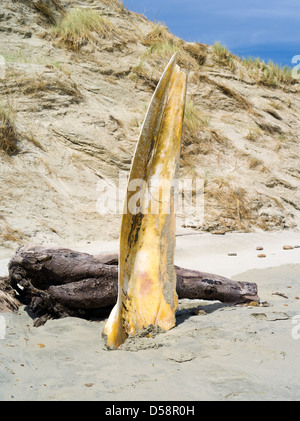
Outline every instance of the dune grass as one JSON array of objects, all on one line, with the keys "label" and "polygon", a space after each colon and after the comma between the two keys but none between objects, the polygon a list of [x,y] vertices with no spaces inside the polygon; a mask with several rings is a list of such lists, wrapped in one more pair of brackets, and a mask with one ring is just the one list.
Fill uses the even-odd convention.
[{"label": "dune grass", "polygon": [[227,64],[230,59],[231,57],[232,59],[232,53],[224,46],[218,41],[213,44],[212,49],[213,58],[219,62],[225,64]]},{"label": "dune grass", "polygon": [[239,107],[255,115],[257,114],[252,105],[246,98],[237,91],[230,88],[230,87],[220,83],[204,74],[198,74],[198,79],[202,82],[206,84],[208,84],[218,89],[223,94],[232,99],[239,105]]},{"label": "dune grass", "polygon": [[225,221],[231,220],[230,225],[235,227],[237,229],[248,229],[249,222],[253,219],[250,203],[247,197],[247,192],[245,189],[234,186],[233,183],[225,178],[218,178],[220,179],[215,179],[206,191],[207,197],[213,199],[217,204],[218,210],[220,214],[219,219],[221,223],[224,218]]},{"label": "dune grass", "polygon": [[257,126],[252,126],[254,127],[249,128],[247,135],[246,134],[245,139],[252,141],[255,141],[262,137],[263,133],[261,129]]},{"label": "dune grass", "polygon": [[196,43],[187,43],[172,34],[164,24],[156,24],[148,34],[141,40],[142,44],[149,47],[148,51],[144,56],[158,63],[161,63],[165,66],[168,59],[177,51],[178,56],[178,64],[185,69],[196,70],[205,62],[207,54],[207,50],[202,44]]},{"label": "dune grass", "polygon": [[142,55],[139,64],[133,68],[131,77],[136,83],[140,80],[152,90],[154,89],[163,70],[174,53],[177,53],[177,62],[180,67],[188,71],[198,71],[205,62],[208,54],[208,49],[206,45],[198,43],[188,43],[178,38],[170,32],[164,24],[156,23],[149,32],[140,39],[141,43],[148,48]]},{"label": "dune grass", "polygon": [[210,120],[209,116],[200,111],[198,107],[195,104],[192,98],[188,98],[186,102],[183,125],[181,159],[182,164],[187,169],[193,169],[195,163],[198,159],[198,157],[212,153],[214,149],[214,144],[224,144],[227,142],[227,138],[217,131],[217,130],[210,126]]},{"label": "dune grass", "polygon": [[185,129],[189,131],[189,133],[193,136],[195,136],[198,130],[202,127],[207,127],[208,125],[208,121],[206,117],[199,111],[192,100],[187,100],[186,103],[185,108],[184,121],[183,125]]},{"label": "dune grass", "polygon": [[97,36],[101,38],[110,38],[119,32],[113,23],[107,18],[92,9],[83,9],[77,8],[66,13],[61,22],[53,26],[51,31],[52,35],[56,37],[68,47],[75,50],[79,50],[81,46],[93,41],[97,41]]},{"label": "dune grass", "polygon": [[56,22],[55,16],[53,12],[49,6],[47,4],[40,1],[36,1],[38,2],[33,2],[34,7],[47,19],[50,23],[55,24]]},{"label": "dune grass", "polygon": [[4,243],[11,242],[21,245],[24,240],[25,242],[25,240],[27,236],[17,229],[14,229],[11,227],[6,223],[3,231],[3,228],[0,233],[0,238]]},{"label": "dune grass", "polygon": [[243,58],[241,61],[244,67],[248,70],[248,74],[255,79],[257,84],[272,87],[277,87],[281,85],[291,85],[299,82],[293,77],[292,73],[292,69],[288,66],[282,66],[275,64],[272,60],[267,63],[259,58],[253,58],[251,57],[247,59]]},{"label": "dune grass", "polygon": [[157,65],[161,65],[160,72],[162,71],[168,61],[174,53],[178,53],[178,63],[179,61],[179,56],[181,50],[179,46],[171,42],[167,41],[157,41],[150,45],[148,50],[146,54],[144,55],[144,59],[152,63]]},{"label": "dune grass", "polygon": [[46,74],[35,75],[35,77],[29,76],[24,76],[16,80],[20,91],[25,95],[33,97],[39,98],[44,94],[42,93],[55,92],[61,95],[67,95],[73,98],[74,102],[78,103],[84,99],[77,85],[70,77],[66,77],[66,75],[59,71],[55,71],[53,76],[45,75]]},{"label": "dune grass", "polygon": [[22,140],[26,140],[42,150],[45,151],[44,147],[42,145],[39,141],[37,137],[30,131],[23,133],[18,130],[15,123],[16,117],[16,112],[12,106],[2,106],[0,103],[0,151],[4,152],[8,156],[16,154],[21,151],[19,144]]},{"label": "dune grass", "polygon": [[17,144],[19,140],[19,135],[15,125],[14,118],[14,113],[11,107],[5,107],[0,104],[0,149],[7,154],[10,155],[19,151]]},{"label": "dune grass", "polygon": [[233,72],[234,72],[235,68],[236,68],[234,60],[236,57],[224,46],[218,41],[212,46],[212,56],[213,58],[219,65],[227,67]]},{"label": "dune grass", "polygon": [[144,37],[141,41],[143,45],[150,46],[156,43],[163,42],[171,42],[174,40],[174,36],[169,32],[167,27],[164,25],[159,23],[155,25],[151,31],[146,35]]},{"label": "dune grass", "polygon": [[191,55],[197,62],[197,63],[201,66],[205,64],[207,58],[208,50],[207,46],[204,44],[193,42],[195,43],[185,43],[183,47],[185,51]]},{"label": "dune grass", "polygon": [[211,51],[213,60],[219,65],[229,68],[233,73],[236,69],[238,63],[242,64],[248,75],[254,79],[257,84],[270,87],[277,87],[281,85],[289,85],[298,83],[298,81],[293,77],[292,70],[289,66],[280,66],[272,61],[266,62],[259,58],[240,58],[232,53],[223,45],[219,42],[216,42],[212,47]]},{"label": "dune grass", "polygon": [[143,59],[150,63],[152,68],[154,65],[160,73],[162,72],[171,57],[174,53],[178,53],[177,61],[180,66],[185,68],[189,68],[194,65],[195,60],[187,53],[184,50],[180,44],[176,42],[165,40],[159,40],[161,41],[156,41],[150,44],[148,50],[144,55]]}]

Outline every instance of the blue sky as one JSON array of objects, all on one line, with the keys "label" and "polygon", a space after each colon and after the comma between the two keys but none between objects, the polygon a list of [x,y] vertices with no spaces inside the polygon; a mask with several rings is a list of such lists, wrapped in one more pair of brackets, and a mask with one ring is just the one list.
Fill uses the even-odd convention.
[{"label": "blue sky", "polygon": [[300,0],[215,0],[124,0],[124,5],[130,9],[146,15],[148,19],[165,23],[172,33],[188,41],[195,41],[210,44],[219,41],[236,54],[247,57],[260,57],[266,61],[271,60],[279,64],[293,66],[291,62],[293,56],[300,55]]}]

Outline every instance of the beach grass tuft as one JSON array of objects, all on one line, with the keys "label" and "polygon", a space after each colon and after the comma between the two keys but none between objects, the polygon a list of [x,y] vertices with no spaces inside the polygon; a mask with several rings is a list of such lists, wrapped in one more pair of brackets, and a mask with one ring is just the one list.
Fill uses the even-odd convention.
[{"label": "beach grass tuft", "polygon": [[187,100],[186,102],[184,118],[184,122],[183,124],[185,129],[189,131],[189,133],[193,136],[195,136],[197,132],[200,128],[204,126],[208,126],[208,122],[206,118],[201,114],[198,108],[197,108],[192,100]]},{"label": "beach grass tuft", "polygon": [[35,1],[37,2],[33,2],[34,7],[51,23],[54,24],[56,23],[56,20],[53,12],[49,6],[45,3],[41,1]]},{"label": "beach grass tuft", "polygon": [[16,128],[14,119],[15,117],[13,109],[9,106],[5,107],[0,105],[0,149],[7,154],[10,155],[19,151],[17,144],[19,140],[19,136],[18,132]]},{"label": "beach grass tuft", "polygon": [[243,58],[241,62],[248,72],[249,76],[255,79],[256,83],[260,85],[271,87],[278,87],[282,85],[292,85],[298,83],[298,80],[293,77],[292,70],[289,66],[281,66],[276,64],[272,61],[267,62],[267,63],[259,58],[253,58],[251,57],[247,59]]},{"label": "beach grass tuft", "polygon": [[51,30],[52,35],[56,37],[68,47],[74,50],[79,50],[81,46],[93,41],[97,41],[97,36],[101,38],[111,38],[119,32],[115,25],[106,17],[95,10],[91,9],[83,9],[77,8],[66,13],[61,22],[53,26]]}]

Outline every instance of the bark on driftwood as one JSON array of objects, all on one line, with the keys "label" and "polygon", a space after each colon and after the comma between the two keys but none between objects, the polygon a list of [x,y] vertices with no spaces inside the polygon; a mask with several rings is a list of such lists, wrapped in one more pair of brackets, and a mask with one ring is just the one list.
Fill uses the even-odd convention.
[{"label": "bark on driftwood", "polygon": [[[33,311],[39,311],[38,316],[43,315],[42,322],[49,317],[81,316],[86,317],[91,311],[108,308],[110,309],[116,303],[118,286],[118,258],[116,254],[92,256],[88,254],[60,248],[48,248],[28,245],[20,247],[9,263],[9,275],[11,287],[18,292],[20,301],[29,305]],[[186,269],[175,266],[177,277],[177,292],[179,298],[218,300],[224,303],[235,304],[253,301],[260,302],[257,293],[257,287],[255,283],[236,282],[221,276]]]}]

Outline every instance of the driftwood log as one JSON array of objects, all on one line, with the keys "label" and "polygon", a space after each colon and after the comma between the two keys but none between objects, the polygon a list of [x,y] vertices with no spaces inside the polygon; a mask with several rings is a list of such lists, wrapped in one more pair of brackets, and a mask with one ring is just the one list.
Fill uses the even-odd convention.
[{"label": "driftwood log", "polygon": [[[42,324],[49,318],[55,318],[71,316],[87,317],[100,309],[110,309],[116,303],[118,286],[118,254],[111,254],[94,256],[89,254],[61,248],[47,248],[38,246],[26,245],[19,248],[9,263],[9,278],[10,286],[16,291],[21,302],[30,306],[31,310],[36,313],[36,325]],[[179,298],[214,300],[218,300],[224,303],[233,304],[248,303],[252,301],[260,302],[257,293],[257,285],[253,283],[237,282],[221,276],[190,270],[175,266],[177,277],[177,293]]]}]

